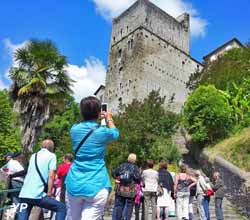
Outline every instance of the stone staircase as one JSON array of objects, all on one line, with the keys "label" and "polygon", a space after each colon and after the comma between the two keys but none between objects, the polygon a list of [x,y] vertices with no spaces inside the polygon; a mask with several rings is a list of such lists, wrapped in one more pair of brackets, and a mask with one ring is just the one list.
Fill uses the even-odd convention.
[{"label": "stone staircase", "polygon": [[[248,219],[243,217],[238,214],[236,210],[227,199],[224,199],[223,203],[224,219],[225,220],[248,220]],[[215,209],[214,199],[212,196],[210,203],[210,220],[216,220]],[[112,220],[112,211],[113,211],[112,207],[107,207],[105,213],[104,220]],[[197,214],[197,210],[196,199],[193,204],[194,210],[194,219],[192,220],[199,220]],[[175,217],[170,217],[169,220],[177,220],[177,218]],[[136,220],[135,219],[134,213],[132,219],[132,220]]]}]

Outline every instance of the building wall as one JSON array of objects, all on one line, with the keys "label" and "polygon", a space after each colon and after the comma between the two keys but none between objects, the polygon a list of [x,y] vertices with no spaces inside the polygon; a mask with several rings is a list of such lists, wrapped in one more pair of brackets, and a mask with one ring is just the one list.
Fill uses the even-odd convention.
[{"label": "building wall", "polygon": [[[145,98],[153,90],[160,90],[161,96],[166,96],[166,108],[172,98],[174,103],[169,106],[174,112],[179,112],[185,101],[189,91],[186,88],[186,83],[189,79],[190,75],[199,69],[202,69],[202,66],[192,59],[186,54],[177,48],[173,46],[166,41],[163,40],[156,35],[146,30],[142,30],[140,36],[142,43],[142,52],[141,61],[140,65],[142,65],[143,69],[139,76],[138,82],[137,86],[140,93],[140,97]],[[142,81],[145,83],[140,83]]]},{"label": "building wall", "polygon": [[[111,47],[110,56],[110,63],[107,75],[106,86],[106,95],[107,101],[115,112],[120,102],[127,104],[131,103],[133,98],[140,100],[146,98],[151,91],[160,89],[160,93],[162,96],[166,96],[166,105],[171,98],[174,97],[174,102],[171,106],[172,110],[179,112],[185,101],[188,93],[186,85],[190,75],[202,67],[201,65],[192,59],[185,53],[170,44],[156,35],[143,28],[141,28],[132,33],[123,40]],[[128,44],[133,40],[133,45]]]},{"label": "building wall", "polygon": [[243,46],[239,45],[236,41],[234,41],[232,42],[219,50],[213,54],[209,55],[211,56],[206,57],[205,61],[206,63],[210,63],[214,61],[215,61],[226,52],[232,49],[236,48],[240,48]]},{"label": "building wall", "polygon": [[138,1],[118,17],[113,20],[111,39],[110,44],[111,46],[121,40],[132,32],[136,29],[142,26],[166,40],[186,53],[189,54],[190,46],[190,24],[189,15],[185,13],[181,15],[177,18],[171,16],[148,1]]},{"label": "building wall", "polygon": [[186,98],[188,93],[186,86],[190,74],[203,67],[189,56],[189,14],[184,14],[175,19],[148,1],[142,0],[137,2],[113,21],[112,31],[110,43],[110,47],[109,62],[106,80],[105,99],[113,111],[117,112],[120,104],[127,104],[131,103],[133,99],[142,100],[153,90],[160,90],[161,95],[166,97],[166,103],[173,97],[175,102],[171,105],[172,110],[179,112]]}]

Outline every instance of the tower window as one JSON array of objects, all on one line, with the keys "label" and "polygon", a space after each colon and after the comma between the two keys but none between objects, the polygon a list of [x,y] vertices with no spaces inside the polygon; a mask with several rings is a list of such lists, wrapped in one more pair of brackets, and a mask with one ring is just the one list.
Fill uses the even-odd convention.
[{"label": "tower window", "polygon": [[128,40],[128,49],[133,49],[134,45],[134,42],[132,38],[129,42]]},{"label": "tower window", "polygon": [[121,36],[123,32],[123,29],[120,30]]},{"label": "tower window", "polygon": [[113,41],[115,41],[115,39],[117,38],[113,37]]},{"label": "tower window", "polygon": [[118,54],[119,59],[122,55],[122,49],[119,49]]},{"label": "tower window", "polygon": [[129,32],[129,27],[127,25],[127,32]]}]

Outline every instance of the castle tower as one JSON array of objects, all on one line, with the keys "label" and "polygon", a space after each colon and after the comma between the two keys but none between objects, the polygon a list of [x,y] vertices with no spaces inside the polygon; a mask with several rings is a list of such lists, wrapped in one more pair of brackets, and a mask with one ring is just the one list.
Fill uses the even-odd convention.
[{"label": "castle tower", "polygon": [[109,103],[109,107],[116,112],[120,103],[125,104],[131,103],[133,99],[143,100],[151,91],[160,89],[161,96],[166,96],[166,102],[172,98],[175,98],[171,107],[173,111],[179,112],[185,101],[188,93],[186,86],[189,76],[197,70],[202,68],[201,64],[190,57],[190,28],[189,15],[185,13],[177,18],[174,18],[153,4],[148,0],[139,0],[119,16],[113,20],[112,31],[110,43],[109,64],[106,78],[105,101]]}]

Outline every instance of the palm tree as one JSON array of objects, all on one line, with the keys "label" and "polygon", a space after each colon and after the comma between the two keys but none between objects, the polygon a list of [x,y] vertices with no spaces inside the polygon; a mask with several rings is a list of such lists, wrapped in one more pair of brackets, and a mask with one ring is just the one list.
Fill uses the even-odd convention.
[{"label": "palm tree", "polygon": [[70,88],[72,81],[65,70],[65,66],[67,65],[67,58],[61,54],[52,42],[48,40],[44,41],[36,40],[31,40],[22,48],[16,50],[14,54],[16,64],[10,70],[10,77],[13,82],[10,90],[10,94],[14,102],[14,111],[20,115],[21,131],[21,143],[25,153],[31,152],[35,143],[36,138],[45,122],[49,119],[51,112],[54,108],[62,107],[64,104],[65,98],[73,92]]}]

